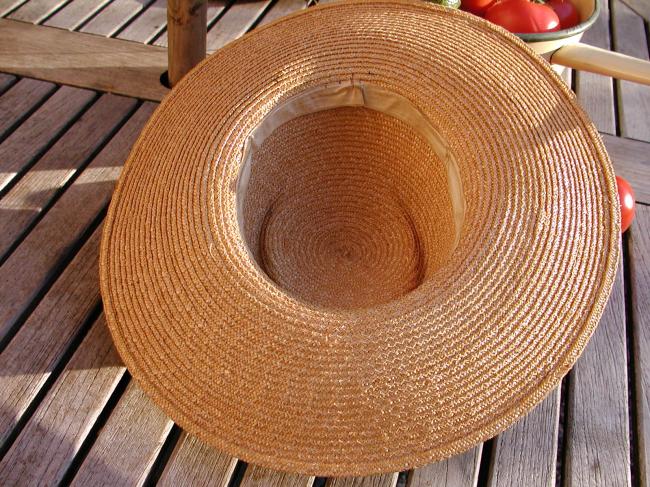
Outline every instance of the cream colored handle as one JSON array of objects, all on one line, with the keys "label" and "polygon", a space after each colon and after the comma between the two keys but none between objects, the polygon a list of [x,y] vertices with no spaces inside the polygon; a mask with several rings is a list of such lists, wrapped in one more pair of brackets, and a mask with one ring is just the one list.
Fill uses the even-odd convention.
[{"label": "cream colored handle", "polygon": [[572,68],[601,74],[615,78],[650,85],[650,62],[607,50],[580,43],[566,45],[555,51],[551,56],[550,62]]}]

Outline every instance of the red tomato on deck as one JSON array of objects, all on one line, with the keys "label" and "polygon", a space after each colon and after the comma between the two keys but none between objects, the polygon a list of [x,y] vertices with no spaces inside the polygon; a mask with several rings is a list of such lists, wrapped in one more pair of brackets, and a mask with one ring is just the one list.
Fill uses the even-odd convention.
[{"label": "red tomato on deck", "polygon": [[503,27],[513,33],[535,33],[556,31],[560,29],[560,22],[557,14],[549,7],[545,5],[533,3],[527,0],[503,0],[492,5],[487,11],[485,15],[485,19]]},{"label": "red tomato on deck", "polygon": [[568,0],[547,0],[546,5],[552,8],[558,16],[560,23],[560,29],[566,29],[575,26],[581,21],[577,10],[573,3]]},{"label": "red tomato on deck", "polygon": [[635,211],[635,200],[634,193],[629,183],[623,178],[619,176],[616,176],[621,215],[621,233],[625,232],[629,227],[634,219]]},{"label": "red tomato on deck", "polygon": [[479,16],[483,16],[488,8],[493,4],[495,0],[461,0],[461,9],[469,12]]}]

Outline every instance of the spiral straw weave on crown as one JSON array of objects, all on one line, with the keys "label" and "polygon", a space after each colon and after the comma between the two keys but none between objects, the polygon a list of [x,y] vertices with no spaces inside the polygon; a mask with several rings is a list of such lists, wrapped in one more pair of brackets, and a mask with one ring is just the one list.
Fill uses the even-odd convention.
[{"label": "spiral straw weave on crown", "polygon": [[[310,9],[259,29],[212,55],[176,87],[151,118],[128,159],[106,220],[101,256],[101,284],[107,318],[116,346],[135,379],[178,424],[228,454],[268,467],[319,475],[360,475],[411,468],[459,453],[505,429],[545,397],[577,359],[599,320],[613,281],[619,250],[619,218],[613,170],[595,129],[555,73],[513,36],[475,17],[422,3],[354,0]],[[460,240],[454,250],[446,182],[438,157],[405,123],[364,107],[343,107],[301,116],[275,130],[256,154],[244,205],[243,228],[239,231],[236,190],[246,138],[274,107],[307,89],[352,81],[398,93],[418,108],[446,141],[459,166],[466,207]]]}]

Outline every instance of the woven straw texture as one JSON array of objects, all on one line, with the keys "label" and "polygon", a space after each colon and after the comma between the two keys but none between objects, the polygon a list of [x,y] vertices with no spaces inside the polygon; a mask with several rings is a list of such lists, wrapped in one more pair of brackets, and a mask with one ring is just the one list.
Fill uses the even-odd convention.
[{"label": "woven straw texture", "polygon": [[[101,285],[107,319],[118,350],[136,380],[178,424],[214,446],[248,462],[278,469],[328,476],[366,474],[407,469],[459,453],[505,429],[543,399],[575,362],[598,323],[611,287],[619,255],[619,214],[613,170],[595,129],[556,74],[512,35],[475,17],[421,2],[353,1],[314,8],[256,30],[208,58],[170,93],[146,126],[128,160],[109,211],[101,251]],[[407,123],[367,107],[341,107],[303,115],[278,127],[256,151],[245,196],[237,190],[247,136],[275,106],[314,87],[353,82],[376,86],[407,98],[440,133],[457,162],[466,206],[460,239],[456,246],[448,184],[441,157]]]}]

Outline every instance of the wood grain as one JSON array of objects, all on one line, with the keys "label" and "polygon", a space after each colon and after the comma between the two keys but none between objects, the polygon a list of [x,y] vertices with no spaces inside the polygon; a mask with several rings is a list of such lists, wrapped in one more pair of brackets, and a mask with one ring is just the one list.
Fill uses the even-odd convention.
[{"label": "wood grain", "polygon": [[152,104],[145,104],[138,110],[110,142],[80,175],[16,249],[0,268],[0,340],[10,331],[21,314],[49,281],[58,262],[66,257],[75,243],[107,205],[124,162],[138,134],[156,106]]},{"label": "wood grain", "polygon": [[109,37],[114,35],[131,19],[148,6],[154,0],[113,0],[109,5],[80,29],[81,32]]},{"label": "wood grain", "polygon": [[[587,72],[577,71],[575,91],[579,102],[593,121],[600,132],[616,135],[616,122],[614,110],[614,99],[613,82],[611,78]],[[605,49],[610,49],[609,15],[608,2],[604,0],[601,4],[601,13],[593,26],[584,33],[582,42]]]},{"label": "wood grain", "polygon": [[8,74],[2,73],[0,73],[0,95],[11,85],[18,80],[16,77]]},{"label": "wood grain", "polygon": [[117,36],[117,38],[127,40],[144,43],[148,44],[161,32],[166,28],[167,22],[167,12],[166,10],[167,0],[157,0],[152,4],[140,15],[123,30]]},{"label": "wood grain", "polygon": [[398,479],[398,473],[390,473],[392,474],[387,474],[362,477],[354,477],[332,478],[328,479],[326,483],[326,487],[395,487]]},{"label": "wood grain", "polygon": [[[53,93],[56,88],[52,83],[31,79],[22,79],[3,94],[0,98],[0,140],[7,135],[10,130],[24,119],[29,112],[36,106]],[[1,40],[2,36],[0,23],[0,49],[2,49]]]},{"label": "wood grain", "polygon": [[134,381],[131,381],[115,407],[72,482],[76,486],[104,486],[108,487],[119,485],[139,486],[143,485],[166,438],[173,425],[172,421],[156,406],[150,400]]},{"label": "wood grain", "polygon": [[0,445],[4,444],[10,434],[49,377],[54,367],[59,363],[74,337],[80,330],[100,301],[98,278],[98,255],[101,230],[101,225],[91,236],[42,300],[16,335],[0,355]]},{"label": "wood grain", "polygon": [[0,17],[3,17],[20,5],[25,3],[29,0],[0,0]]},{"label": "wood grain", "polygon": [[[28,228],[62,187],[72,178],[98,148],[109,140],[113,132],[135,106],[135,99],[106,94],[101,97],[11,189],[0,201],[0,228],[4,228],[0,235],[0,257],[4,256],[15,242]],[[91,93],[83,91],[87,100]]]},{"label": "wood grain", "polygon": [[[116,39],[108,39],[92,35],[69,32],[59,29],[0,19],[0,71],[42,79],[46,79],[59,83],[157,101],[161,100],[169,90],[160,84],[160,76],[167,68],[167,54],[165,49]],[[2,98],[15,88],[13,86]]]},{"label": "wood grain", "polygon": [[[650,142],[650,87],[625,81],[618,81],[620,133],[623,136]],[[616,51],[638,58],[648,60],[648,48],[643,19],[619,0],[612,0],[612,10],[614,46]]]},{"label": "wood grain", "polygon": [[559,387],[551,392],[547,398],[530,413],[510,428],[495,438],[494,450],[488,483],[492,487],[506,487],[518,485],[533,487],[551,486],[555,485],[560,403],[560,391]]},{"label": "wood grain", "polygon": [[69,0],[30,0],[14,12],[8,16],[8,18],[36,24],[39,23],[65,4]]},{"label": "wood grain", "polygon": [[86,0],[82,1],[73,1],[61,9],[43,23],[43,25],[71,30],[75,30],[86,21],[107,5],[112,0]]},{"label": "wood grain", "polygon": [[637,434],[639,449],[639,461],[640,485],[647,487],[650,483],[650,308],[650,207],[637,204],[636,217],[629,232],[629,248],[632,310],[633,354],[633,362],[635,374],[637,425]]},{"label": "wood grain", "polygon": [[567,487],[631,486],[629,433],[628,428],[627,374],[625,332],[625,311],[622,264],[619,268],[611,296],[600,323],[583,354],[572,369],[568,390],[567,445],[564,477]]},{"label": "wood grain", "polygon": [[482,449],[482,444],[464,453],[439,462],[433,463],[424,467],[409,472],[406,487],[474,487],[477,485]]},{"label": "wood grain", "polygon": [[272,470],[254,465],[248,465],[245,471],[240,487],[311,487],[314,481],[314,477],[287,473]]},{"label": "wood grain", "polygon": [[603,138],[609,155],[615,168],[616,174],[620,175],[627,179],[633,187],[637,201],[650,204],[650,143],[631,140],[613,136],[604,135]]},{"label": "wood grain", "polygon": [[175,86],[190,70],[205,58],[206,54],[207,10],[207,0],[168,0],[167,7],[168,60],[168,78],[171,86]]},{"label": "wood grain", "polygon": [[211,52],[221,48],[229,42],[241,36],[250,30],[260,16],[270,4],[270,0],[250,0],[245,2],[239,1],[232,5],[212,28],[208,31],[207,38],[207,49]]},{"label": "wood grain", "polygon": [[[122,365],[102,316],[98,319],[32,417],[0,463],[0,477],[6,485],[55,485],[61,482],[66,471],[71,464],[80,447],[126,370]],[[117,469],[122,467],[114,464],[111,468]]]},{"label": "wood grain", "polygon": [[236,459],[214,449],[193,436],[183,431],[158,483],[162,487],[173,487],[185,485],[191,485],[227,487],[231,478],[237,463]]},{"label": "wood grain", "polygon": [[264,16],[259,25],[264,25],[274,21],[280,18],[303,9],[307,8],[307,4],[306,0],[278,0]]},{"label": "wood grain", "polygon": [[[211,25],[214,21],[223,11],[230,2],[227,0],[210,0],[208,4],[207,15],[207,26]],[[154,45],[163,47],[167,47],[168,43],[168,34],[166,30],[154,41]]]},{"label": "wood grain", "polygon": [[71,122],[92,100],[95,96],[93,92],[69,87],[62,87],[56,92],[9,136],[0,146],[0,193],[25,170],[66,128]]}]

